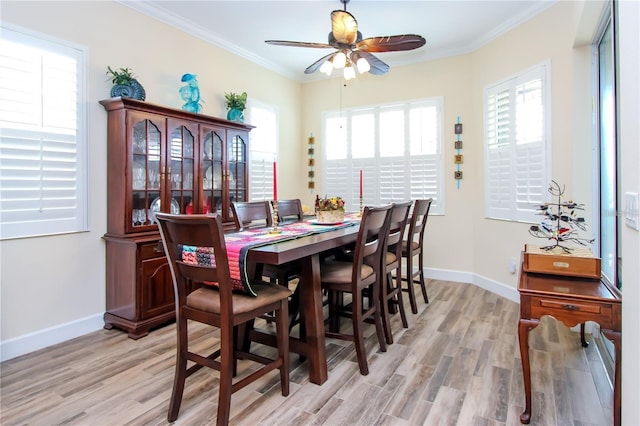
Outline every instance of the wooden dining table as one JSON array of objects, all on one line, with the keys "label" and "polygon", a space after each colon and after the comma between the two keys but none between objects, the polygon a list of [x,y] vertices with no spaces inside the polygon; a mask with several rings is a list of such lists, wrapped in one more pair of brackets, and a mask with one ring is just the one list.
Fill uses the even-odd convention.
[{"label": "wooden dining table", "polygon": [[[250,248],[247,254],[247,267],[255,271],[256,266],[261,264],[280,265],[294,261],[300,262],[302,269],[298,284],[300,293],[300,308],[304,322],[306,333],[299,338],[290,337],[290,350],[306,357],[309,364],[309,378],[312,383],[323,384],[328,378],[323,309],[320,268],[320,254],[356,242],[359,226],[351,226],[345,228],[319,233],[281,242]],[[252,334],[251,340],[262,343],[275,344],[274,336],[257,332]]]}]

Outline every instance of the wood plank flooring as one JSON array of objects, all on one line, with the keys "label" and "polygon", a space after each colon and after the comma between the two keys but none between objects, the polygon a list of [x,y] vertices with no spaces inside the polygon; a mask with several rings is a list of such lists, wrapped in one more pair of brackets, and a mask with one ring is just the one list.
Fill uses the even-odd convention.
[{"label": "wood plank flooring", "polygon": [[[418,315],[412,315],[408,308],[409,329],[402,329],[398,314],[393,317],[394,342],[385,353],[379,353],[372,325],[366,330],[370,375],[359,375],[354,349],[349,342],[327,339],[329,380],[321,386],[309,383],[307,364],[291,354],[291,391],[288,397],[281,397],[277,370],[232,396],[232,425],[518,425],[524,402],[520,356],[517,341],[518,304],[472,285],[441,281],[428,281],[429,304],[420,303]],[[137,341],[116,330],[102,330],[0,364],[1,425],[165,425],[174,371],[175,343],[175,325],[170,324]],[[593,343],[586,349],[581,348],[579,335],[547,316],[530,335],[534,425],[612,425],[612,389]],[[215,425],[218,379],[217,372],[203,369],[188,379],[177,425]],[[194,348],[207,348],[217,342],[218,333],[202,326],[195,326]],[[250,364],[242,362],[239,370],[250,368]]]}]

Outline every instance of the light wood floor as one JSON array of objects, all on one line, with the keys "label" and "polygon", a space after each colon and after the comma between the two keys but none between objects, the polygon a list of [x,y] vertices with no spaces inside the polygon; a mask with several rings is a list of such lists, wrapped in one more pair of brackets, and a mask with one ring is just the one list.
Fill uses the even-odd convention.
[{"label": "light wood floor", "polygon": [[[322,387],[308,382],[307,364],[293,354],[291,362],[291,394],[286,398],[281,396],[276,371],[232,396],[232,424],[240,425],[483,425],[518,424],[524,401],[520,357],[517,341],[518,305],[472,285],[430,280],[428,287],[431,304],[420,303],[418,315],[409,314],[409,329],[402,329],[397,314],[394,318],[395,343],[379,354],[371,326],[368,339],[370,375],[360,376],[352,347],[347,341],[327,340],[329,379]],[[123,332],[102,330],[1,364],[1,408],[0,421],[1,425],[165,425],[174,371],[175,327],[172,323],[137,341],[128,339]],[[579,336],[549,317],[545,317],[542,324],[531,332],[533,399],[533,425],[612,425],[612,390],[593,343],[585,350],[580,345]],[[187,380],[185,395],[177,425],[215,425],[218,380],[216,371],[203,369]],[[217,333],[198,326],[195,347],[206,347],[217,342]]]}]

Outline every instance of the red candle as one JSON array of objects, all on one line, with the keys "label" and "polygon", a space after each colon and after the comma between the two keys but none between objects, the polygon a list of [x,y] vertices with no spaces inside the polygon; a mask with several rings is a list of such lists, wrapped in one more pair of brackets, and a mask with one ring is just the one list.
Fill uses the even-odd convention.
[{"label": "red candle", "polygon": [[359,176],[359,193],[361,199],[363,195],[363,174],[362,169],[360,169]]},{"label": "red candle", "polygon": [[276,163],[274,160],[273,165],[273,195],[274,201],[277,201],[277,172]]}]

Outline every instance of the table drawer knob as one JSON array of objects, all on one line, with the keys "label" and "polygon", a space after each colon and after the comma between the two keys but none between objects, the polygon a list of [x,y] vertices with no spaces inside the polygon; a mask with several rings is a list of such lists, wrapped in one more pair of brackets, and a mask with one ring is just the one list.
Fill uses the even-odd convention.
[{"label": "table drawer knob", "polygon": [[563,303],[562,308],[573,311],[574,310],[579,310],[580,308],[578,306],[570,304],[564,304]]}]

